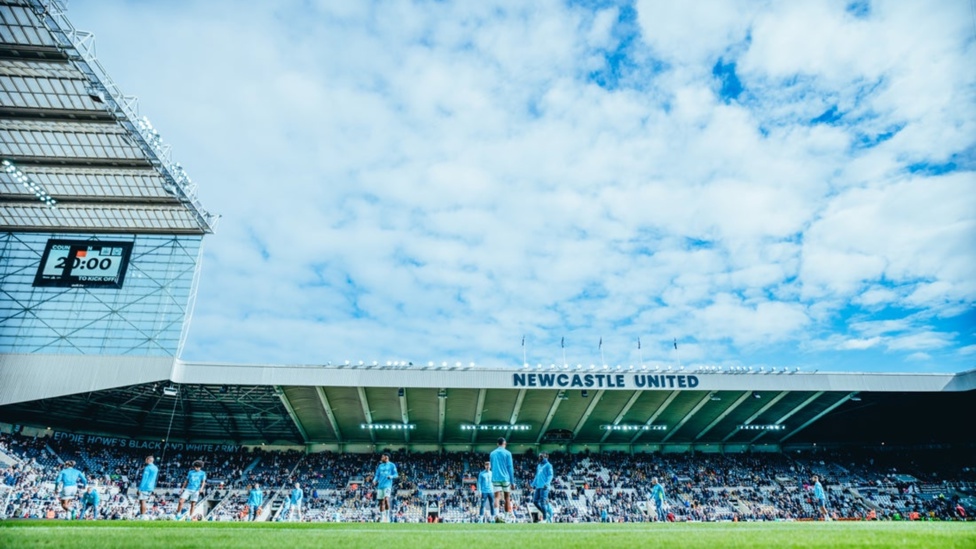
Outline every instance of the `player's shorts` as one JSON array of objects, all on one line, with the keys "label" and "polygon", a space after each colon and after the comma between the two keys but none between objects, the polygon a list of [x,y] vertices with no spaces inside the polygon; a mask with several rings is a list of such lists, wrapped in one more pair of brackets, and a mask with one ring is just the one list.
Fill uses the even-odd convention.
[{"label": "player's shorts", "polygon": [[78,488],[77,486],[72,486],[64,485],[60,493],[60,499],[65,500],[69,499],[73,499],[76,497]]},{"label": "player's shorts", "polygon": [[180,496],[180,500],[190,501],[191,503],[195,503],[199,501],[200,490],[184,490]]},{"label": "player's shorts", "polygon": [[826,498],[817,498],[817,501],[820,507],[827,508],[828,506]]},{"label": "player's shorts", "polygon": [[493,488],[493,492],[511,493],[511,483],[507,481],[493,481],[492,484]]},{"label": "player's shorts", "polygon": [[377,488],[376,493],[376,497],[379,501],[379,499],[385,499],[391,495],[392,489],[390,488]]},{"label": "player's shorts", "polygon": [[137,497],[138,501],[145,501],[149,500],[153,493],[152,491],[141,491],[141,490],[137,492]]}]

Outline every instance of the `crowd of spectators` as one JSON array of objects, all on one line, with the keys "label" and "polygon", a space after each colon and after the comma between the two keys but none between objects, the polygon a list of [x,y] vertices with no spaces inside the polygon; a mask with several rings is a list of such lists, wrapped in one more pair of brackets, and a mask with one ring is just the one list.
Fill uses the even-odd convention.
[{"label": "crowd of spectators", "polygon": [[[807,520],[816,518],[809,481],[814,474],[823,478],[831,514],[838,519],[959,519],[967,517],[976,487],[976,468],[972,451],[937,448],[907,451],[849,449],[767,453],[549,453],[555,476],[550,493],[555,522],[640,522],[655,516],[649,482],[656,476],[666,488],[665,510],[669,521],[699,521]],[[197,519],[220,521],[247,519],[247,485],[259,483],[265,494],[259,520],[278,520],[285,493],[296,481],[305,489],[304,521],[374,521],[379,517],[371,480],[378,460],[377,455],[325,452],[310,454],[244,448],[201,452],[177,451],[156,458],[160,468],[159,480],[148,518],[171,518],[190,462],[201,458],[206,464],[208,488]],[[64,462],[72,459],[101,493],[100,519],[136,519],[136,488],[147,451],[68,440],[0,433],[0,450],[12,465],[0,461],[0,517],[33,518],[65,518],[55,497],[54,480]],[[478,498],[474,483],[486,455],[474,453],[408,453],[402,450],[390,452],[400,474],[391,503],[394,522],[466,522],[478,519]],[[536,457],[530,453],[516,456],[515,516],[521,520],[531,520],[531,480],[535,472]]]}]

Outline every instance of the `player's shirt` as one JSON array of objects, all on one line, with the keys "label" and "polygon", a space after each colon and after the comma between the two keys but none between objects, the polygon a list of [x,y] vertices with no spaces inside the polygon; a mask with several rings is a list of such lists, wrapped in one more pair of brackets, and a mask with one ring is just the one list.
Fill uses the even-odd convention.
[{"label": "player's shirt", "polygon": [[83,502],[89,504],[97,506],[100,502],[100,496],[97,490],[93,490],[84,494],[83,498]]},{"label": "player's shirt", "polygon": [[397,468],[393,462],[381,463],[377,466],[374,478],[377,483],[377,488],[382,489],[389,489],[392,485],[392,479],[398,478]]},{"label": "player's shirt", "polygon": [[257,507],[261,505],[263,501],[263,495],[260,489],[252,489],[249,493],[247,505],[253,507]]},{"label": "player's shirt", "polygon": [[487,494],[492,494],[493,491],[492,486],[492,472],[487,470],[483,470],[478,477],[477,483],[477,487],[479,491],[482,495]]},{"label": "player's shirt", "polygon": [[153,464],[147,464],[143,471],[141,481],[138,490],[145,492],[150,492],[155,489],[158,476],[158,467]]},{"label": "player's shirt", "polygon": [[82,472],[73,468],[67,468],[62,470],[57,478],[56,485],[67,486],[76,486],[80,481],[83,486],[87,486],[87,480]]},{"label": "player's shirt", "polygon": [[821,500],[825,500],[826,499],[824,490],[820,482],[818,480],[814,486],[814,497]]},{"label": "player's shirt", "polygon": [[663,501],[665,497],[665,493],[663,488],[661,484],[657,484],[653,486],[651,496],[655,501],[659,503]]},{"label": "player's shirt", "polygon": [[490,453],[489,459],[492,472],[492,481],[496,483],[499,482],[507,482],[514,485],[514,468],[512,455],[510,451],[503,447],[498,447]]},{"label": "player's shirt", "polygon": [[291,491],[289,500],[291,505],[297,506],[300,505],[303,499],[303,492],[301,488],[296,488]]},{"label": "player's shirt", "polygon": [[547,459],[537,465],[537,471],[534,479],[532,483],[532,487],[538,489],[549,488],[554,476],[552,466]]},{"label": "player's shirt", "polygon": [[194,469],[188,472],[187,479],[186,490],[191,491],[199,491],[206,479],[206,474],[203,470],[198,471]]}]

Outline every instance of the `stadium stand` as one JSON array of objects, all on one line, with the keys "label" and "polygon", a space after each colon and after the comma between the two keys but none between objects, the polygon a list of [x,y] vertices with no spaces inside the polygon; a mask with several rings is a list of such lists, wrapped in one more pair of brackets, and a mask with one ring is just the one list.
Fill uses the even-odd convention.
[{"label": "stadium stand", "polygon": [[[832,515],[838,519],[864,520],[870,516],[882,520],[920,519],[957,520],[971,515],[976,476],[969,452],[940,448],[851,450],[842,448],[773,453],[731,454],[577,454],[553,453],[550,457],[557,474],[551,495],[556,522],[630,522],[650,520],[650,477],[659,477],[667,488],[668,517],[676,521],[755,521],[816,519],[808,480],[815,474],[824,478]],[[372,454],[302,453],[256,449],[199,454],[172,454],[163,465],[169,480],[158,487],[150,518],[168,518],[174,514],[179,475],[193,459],[204,459],[215,480],[199,508],[197,520],[234,521],[246,520],[247,483],[261,482],[266,498],[257,520],[274,520],[280,505],[275,504],[297,480],[306,491],[305,522],[370,522],[378,519],[371,479],[378,457]],[[13,434],[0,434],[3,516],[22,518],[64,518],[54,496],[54,480],[64,460],[73,459],[102,493],[101,515],[105,519],[130,520],[137,518],[133,480],[138,478],[144,452]],[[484,456],[473,453],[409,453],[394,450],[391,460],[398,465],[401,477],[393,503],[395,522],[469,522],[477,520],[477,498],[470,482]],[[535,460],[532,454],[517,456],[516,520],[531,521],[528,489]]]}]

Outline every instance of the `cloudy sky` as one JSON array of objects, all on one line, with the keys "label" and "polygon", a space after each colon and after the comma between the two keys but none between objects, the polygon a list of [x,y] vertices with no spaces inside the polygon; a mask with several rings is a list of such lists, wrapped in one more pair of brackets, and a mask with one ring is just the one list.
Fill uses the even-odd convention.
[{"label": "cloudy sky", "polygon": [[123,91],[132,94],[196,183],[204,206],[222,216],[216,233],[206,238],[199,294],[183,357],[188,360],[281,363],[428,361],[500,366],[543,363],[673,364],[803,368],[808,370],[956,372],[976,367],[976,6],[972,0],[814,1],[458,1],[277,1],[273,2],[70,0],[68,15],[77,28],[95,33],[98,58]]}]

